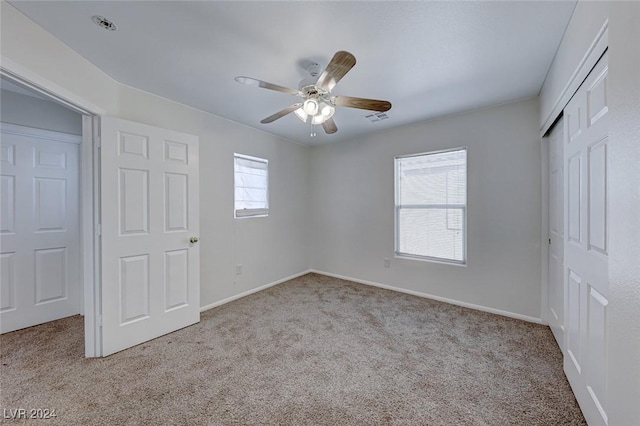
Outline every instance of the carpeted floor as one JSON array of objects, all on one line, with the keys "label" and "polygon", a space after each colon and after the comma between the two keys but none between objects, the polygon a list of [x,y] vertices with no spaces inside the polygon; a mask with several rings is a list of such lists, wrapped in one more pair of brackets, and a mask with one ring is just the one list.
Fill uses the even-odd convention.
[{"label": "carpeted floor", "polygon": [[548,328],[516,320],[314,274],[310,274],[206,312],[198,324],[103,359],[83,359],[83,319],[77,316],[0,336],[0,406],[6,410],[20,408],[56,409],[57,418],[39,424],[83,425],[182,424],[278,424],[343,425],[352,424],[493,425],[586,425],[563,373],[561,354]]}]

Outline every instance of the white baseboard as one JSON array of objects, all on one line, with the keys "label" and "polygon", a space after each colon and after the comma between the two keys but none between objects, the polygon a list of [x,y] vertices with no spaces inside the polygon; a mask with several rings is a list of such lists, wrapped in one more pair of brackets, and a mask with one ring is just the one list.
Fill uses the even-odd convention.
[{"label": "white baseboard", "polygon": [[327,276],[354,282],[367,285],[421,297],[451,304],[480,311],[486,312],[538,324],[544,324],[541,318],[537,318],[494,308],[482,306],[443,297],[420,292],[401,288],[379,283],[350,277],[316,270],[309,270],[308,273],[315,273]]},{"label": "white baseboard", "polygon": [[225,304],[258,292],[290,280],[307,274],[311,272],[311,270],[307,270],[281,279],[261,286],[227,298],[204,306],[200,307],[200,313],[205,311]]}]

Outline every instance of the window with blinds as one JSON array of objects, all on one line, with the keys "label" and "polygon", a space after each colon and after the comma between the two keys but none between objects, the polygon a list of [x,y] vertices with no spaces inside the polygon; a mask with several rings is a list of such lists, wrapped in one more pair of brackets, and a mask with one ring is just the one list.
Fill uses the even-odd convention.
[{"label": "window with blinds", "polygon": [[467,152],[466,147],[454,150],[420,154],[395,158],[396,185],[395,220],[396,255],[424,259],[466,264],[466,218]]},{"label": "window with blinds", "polygon": [[234,154],[234,175],[235,197],[235,217],[240,218],[262,216],[268,216],[269,211],[268,206],[268,160],[238,154]]}]

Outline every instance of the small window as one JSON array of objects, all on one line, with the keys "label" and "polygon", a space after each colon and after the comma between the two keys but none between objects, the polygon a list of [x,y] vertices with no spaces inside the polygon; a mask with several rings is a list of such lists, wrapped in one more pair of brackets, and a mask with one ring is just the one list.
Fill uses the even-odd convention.
[{"label": "small window", "polygon": [[235,217],[239,218],[263,216],[268,216],[268,160],[238,154],[234,154],[234,173],[235,195]]},{"label": "small window", "polygon": [[419,154],[410,156],[396,157],[395,162],[396,197],[395,206],[395,251],[398,256],[466,264],[466,148],[448,151]]}]

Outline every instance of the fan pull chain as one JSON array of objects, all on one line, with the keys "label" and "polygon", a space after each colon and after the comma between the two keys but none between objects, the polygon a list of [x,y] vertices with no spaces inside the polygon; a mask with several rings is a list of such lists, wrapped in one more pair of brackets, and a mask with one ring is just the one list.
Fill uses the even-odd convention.
[{"label": "fan pull chain", "polygon": [[311,124],[311,127],[310,138],[314,138],[318,135],[317,134],[315,130],[315,125]]}]

